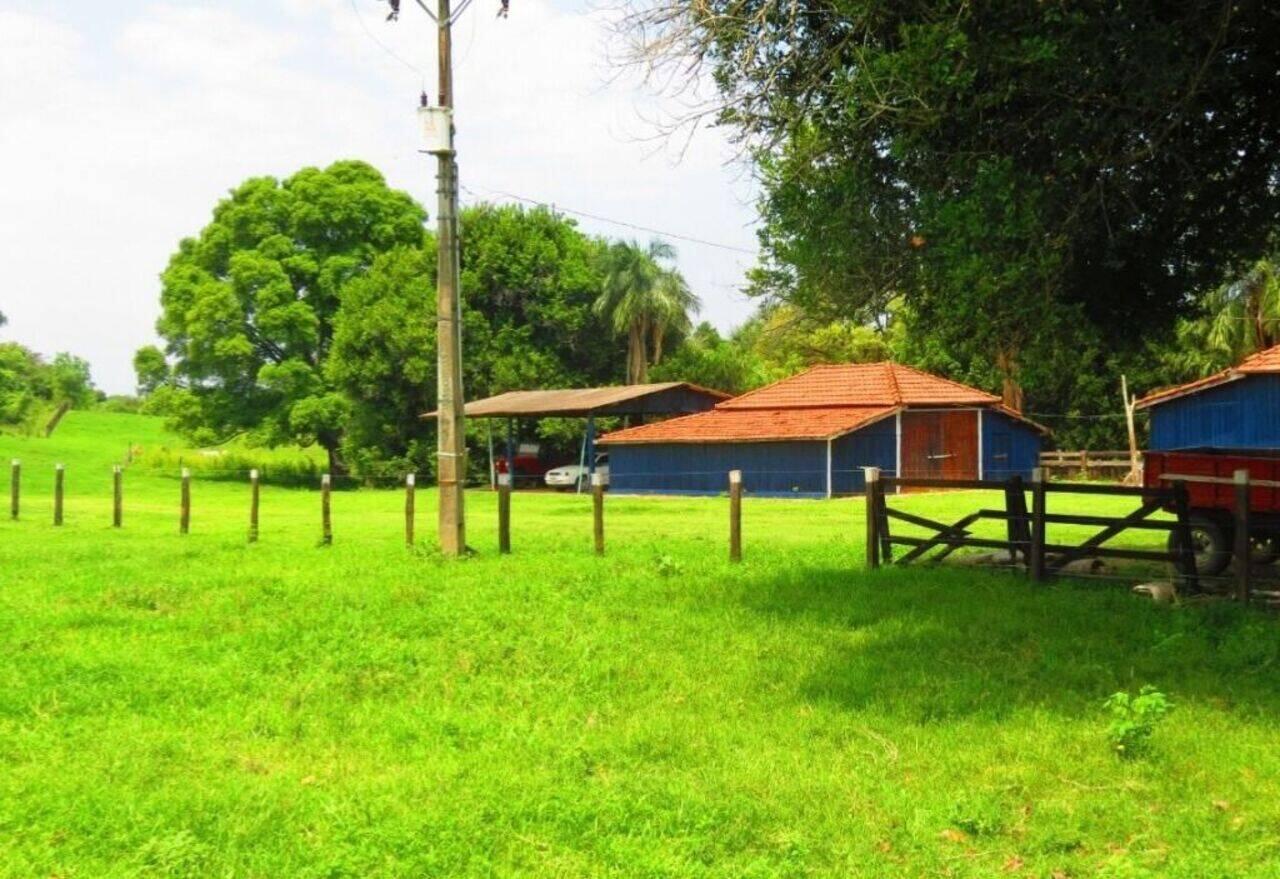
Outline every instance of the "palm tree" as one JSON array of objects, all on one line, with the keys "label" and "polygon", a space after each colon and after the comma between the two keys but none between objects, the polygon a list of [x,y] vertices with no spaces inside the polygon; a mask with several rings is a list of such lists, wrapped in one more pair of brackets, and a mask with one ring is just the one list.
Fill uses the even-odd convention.
[{"label": "palm tree", "polygon": [[689,313],[700,308],[700,302],[677,271],[663,264],[675,260],[676,250],[668,244],[654,239],[645,247],[634,241],[613,243],[604,254],[604,279],[601,292],[594,305],[595,312],[608,320],[617,335],[627,335],[628,345],[626,380],[630,385],[647,381],[647,367],[661,358],[664,338],[671,331],[686,331],[691,324]]},{"label": "palm tree", "polygon": [[1206,297],[1206,307],[1211,315],[1208,340],[1212,347],[1228,354],[1233,362],[1258,351],[1271,347],[1280,342],[1280,282],[1275,265],[1265,258],[1257,262],[1244,276],[1215,290]]},{"label": "palm tree", "polygon": [[1202,304],[1202,316],[1181,322],[1177,328],[1178,344],[1174,353],[1166,357],[1166,361],[1181,376],[1196,378],[1235,364],[1249,355],[1280,343],[1280,270],[1270,259],[1261,259],[1243,275],[1205,294]]},{"label": "palm tree", "polygon": [[664,341],[668,333],[674,331],[682,337],[687,336],[692,329],[691,315],[700,312],[701,300],[692,292],[683,276],[675,269],[663,269],[654,292],[655,309],[651,329],[652,355],[649,365],[656,365],[662,358]]}]

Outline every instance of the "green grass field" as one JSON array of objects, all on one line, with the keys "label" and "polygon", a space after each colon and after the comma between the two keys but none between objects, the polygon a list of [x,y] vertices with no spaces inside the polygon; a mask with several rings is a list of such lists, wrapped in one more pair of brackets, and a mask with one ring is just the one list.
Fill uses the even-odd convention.
[{"label": "green grass field", "polygon": [[[592,555],[589,499],[572,495],[516,494],[513,556],[497,556],[493,495],[468,494],[472,558],[454,563],[403,545],[400,491],[336,491],[333,546],[320,548],[317,492],[271,486],[263,490],[261,543],[246,544],[247,487],[232,481],[196,480],[191,535],[178,535],[176,479],[137,464],[127,472],[125,528],[110,528],[110,468],[128,448],[173,446],[154,421],[135,416],[75,412],[50,440],[0,436],[0,455],[24,461],[23,517],[0,523],[0,877],[978,877],[1271,877],[1280,873],[1280,696],[1275,619],[1219,601],[1157,607],[1116,584],[1063,581],[1035,588],[1018,575],[967,569],[862,570],[862,503],[746,500],[744,563],[727,563],[725,499],[608,499],[608,556]],[[1119,760],[1109,748],[1104,698],[1155,684],[1176,704],[1141,759]],[[966,493],[899,499],[927,515],[956,518],[979,500]],[[67,464],[66,526],[51,527],[52,468]],[[429,544],[435,520],[431,492],[419,492],[419,532]]]}]

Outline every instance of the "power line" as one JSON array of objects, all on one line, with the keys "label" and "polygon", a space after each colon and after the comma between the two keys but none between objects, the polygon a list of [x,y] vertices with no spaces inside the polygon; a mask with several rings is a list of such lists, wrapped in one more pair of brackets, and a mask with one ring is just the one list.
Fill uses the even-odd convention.
[{"label": "power line", "polygon": [[361,28],[369,39],[373,42],[389,56],[415,73],[425,82],[426,74],[421,68],[399,55],[381,40],[368,26],[359,10],[356,0],[350,0],[350,6]]},{"label": "power line", "polygon": [[[505,191],[481,187],[490,193],[517,201],[577,216],[669,238],[754,256],[758,256],[758,251],[667,231],[627,221],[619,220],[592,213],[566,208],[557,203],[553,204]],[[462,189],[476,198],[482,197],[463,184]]]}]

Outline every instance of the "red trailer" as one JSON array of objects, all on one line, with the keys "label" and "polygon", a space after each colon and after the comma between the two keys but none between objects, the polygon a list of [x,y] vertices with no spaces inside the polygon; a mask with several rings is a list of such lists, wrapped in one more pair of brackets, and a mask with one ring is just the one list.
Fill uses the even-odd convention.
[{"label": "red trailer", "polygon": [[[1269,563],[1280,557],[1280,451],[1203,448],[1145,453],[1144,484],[1150,487],[1166,486],[1180,479],[1187,487],[1191,512],[1191,529],[1198,571],[1207,575],[1219,574],[1230,564],[1233,552],[1235,495],[1234,474],[1241,469],[1249,473],[1249,525],[1252,562]],[[1175,535],[1170,534],[1170,548],[1174,549]]]}]

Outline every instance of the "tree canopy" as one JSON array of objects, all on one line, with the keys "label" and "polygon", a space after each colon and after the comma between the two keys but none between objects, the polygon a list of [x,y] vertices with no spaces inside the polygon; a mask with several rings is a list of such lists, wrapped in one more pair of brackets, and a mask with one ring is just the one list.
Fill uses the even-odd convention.
[{"label": "tree canopy", "polygon": [[918,334],[944,327],[949,336],[935,340],[968,369],[990,364],[1012,403],[1020,402],[1024,383],[1039,397],[1039,365],[1075,343],[1082,322],[1089,343],[1104,351],[1132,350],[1140,333],[1165,331],[1199,291],[1260,254],[1280,214],[1280,105],[1272,99],[1280,57],[1280,13],[1262,0],[1208,4],[1130,3],[1087,9],[1054,4],[978,4],[924,0],[700,0],[694,3],[636,0],[620,26],[635,61],[683,86],[691,80],[672,63],[710,74],[719,95],[701,110],[735,132],[763,182],[765,270],[757,274],[758,291],[802,305],[811,313],[870,320],[894,298],[903,297],[919,319]]},{"label": "tree canopy", "polygon": [[345,286],[368,271],[376,257],[399,247],[421,247],[425,212],[409,196],[388,187],[380,173],[366,163],[343,160],[324,169],[306,168],[282,181],[266,176],[245,181],[215,207],[212,220],[196,237],[183,240],[162,276],[161,315],[156,328],[165,342],[164,358],[146,350],[137,357],[142,385],[154,387],[154,405],[195,438],[209,442],[245,431],[266,444],[289,440],[321,444],[329,453],[331,470],[342,471],[339,452],[348,401],[334,390],[324,371]]},{"label": "tree canopy", "polygon": [[50,360],[16,342],[0,342],[0,424],[22,426],[33,430],[49,408],[65,404],[73,408],[88,408],[98,399],[91,377],[89,364],[82,358],[66,353],[58,353]]},{"label": "tree canopy", "polygon": [[[592,309],[601,285],[600,255],[606,245],[581,233],[572,223],[545,210],[483,205],[466,208],[461,214],[464,383],[470,399],[517,389],[611,384],[621,379],[621,364],[606,324]],[[333,348],[325,372],[348,402],[344,450],[365,473],[410,466],[429,469],[433,459],[430,426],[420,415],[434,408],[436,396],[436,352],[434,315],[434,255],[421,248],[404,247],[378,257],[368,273],[348,284],[336,319]]]}]

